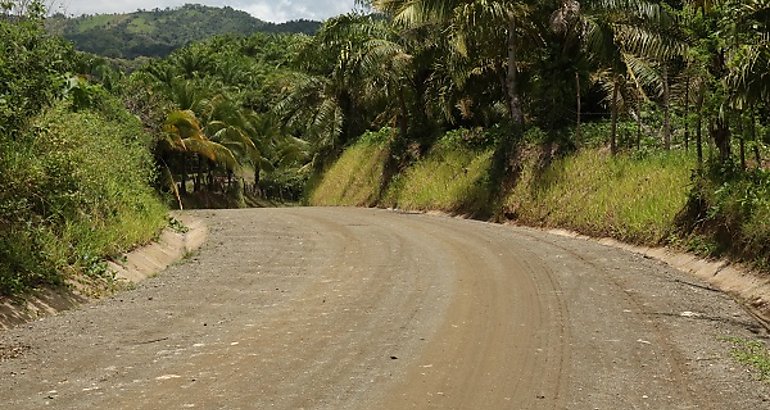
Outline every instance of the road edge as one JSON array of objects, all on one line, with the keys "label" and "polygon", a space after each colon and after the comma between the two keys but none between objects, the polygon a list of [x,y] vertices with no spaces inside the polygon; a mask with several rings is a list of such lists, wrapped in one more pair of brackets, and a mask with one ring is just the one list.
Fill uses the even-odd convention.
[{"label": "road edge", "polygon": [[[744,266],[726,259],[711,260],[692,254],[665,247],[638,246],[607,237],[593,237],[565,229],[551,228],[523,225],[513,221],[498,222],[488,221],[481,222],[536,230],[558,236],[591,241],[606,246],[631,252],[666,264],[673,268],[698,279],[708,284],[710,290],[721,292],[727,294],[735,300],[765,328],[770,332],[770,277],[761,277]],[[467,216],[459,215],[453,215],[437,211],[417,211],[417,213],[464,219],[472,219]],[[392,212],[405,213],[397,209],[387,209]]]},{"label": "road edge", "polygon": [[[181,222],[187,228],[183,233],[169,227],[165,228],[155,241],[125,254],[120,263],[111,261],[107,263],[107,269],[114,274],[117,284],[114,288],[121,289],[156,275],[201,247],[205,242],[209,230],[202,220],[181,212],[173,212],[169,215]],[[84,284],[73,282],[62,288],[46,287],[35,290],[19,298],[0,298],[0,331],[6,330],[85,305],[111,293],[94,296],[93,284]]]},{"label": "road edge", "polygon": [[584,235],[576,232],[563,229],[547,229],[535,228],[553,235],[592,241],[607,246],[628,251],[667,264],[673,268],[690,275],[712,286],[709,290],[721,292],[731,296],[768,330],[770,330],[770,278],[763,278],[741,265],[725,259],[712,260],[703,258],[690,253],[683,252],[667,247],[654,247],[633,245],[611,238],[597,238]]}]

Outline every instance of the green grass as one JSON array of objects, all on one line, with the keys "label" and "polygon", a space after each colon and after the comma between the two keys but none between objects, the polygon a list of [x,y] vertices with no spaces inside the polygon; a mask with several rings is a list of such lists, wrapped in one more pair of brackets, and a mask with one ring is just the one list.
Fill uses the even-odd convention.
[{"label": "green grass", "polygon": [[486,211],[490,200],[488,176],[492,161],[493,149],[474,150],[449,141],[440,141],[425,159],[418,162],[397,177],[390,186],[382,204],[407,210],[438,210],[451,213],[478,214]]},{"label": "green grass", "polygon": [[733,345],[731,353],[734,359],[741,363],[750,367],[758,379],[766,382],[770,381],[770,351],[763,342],[756,340],[750,340],[739,338],[730,338],[725,339]]},{"label": "green grass", "polygon": [[111,24],[114,25],[118,24],[121,20],[121,17],[104,14],[106,15],[95,15],[84,18],[80,20],[81,22],[77,28],[80,33],[86,32],[90,30],[99,29],[104,28]]},{"label": "green grass", "polygon": [[376,204],[380,196],[384,166],[387,156],[387,150],[383,144],[364,140],[347,149],[336,163],[327,170],[319,184],[313,189],[308,197],[308,204],[316,206],[372,206]]},{"label": "green grass", "polygon": [[167,223],[167,209],[149,184],[154,177],[152,157],[147,147],[148,141],[138,120],[120,109],[109,112],[84,111],[75,113],[60,105],[35,120],[34,131],[17,140],[4,141],[0,150],[0,166],[3,176],[0,183],[0,294],[13,294],[41,284],[62,284],[68,279],[81,275],[96,276],[106,273],[104,259],[152,240]]},{"label": "green grass", "polygon": [[504,212],[514,215],[516,219],[526,224],[568,228],[590,235],[601,236],[610,236],[630,242],[652,244],[660,243],[672,233],[676,217],[686,204],[693,160],[689,155],[679,152],[652,154],[638,158],[624,154],[613,157],[595,150],[586,150],[556,161],[543,169],[539,169],[534,158],[526,164],[519,182],[505,201]]},{"label": "green grass", "polygon": [[150,34],[156,31],[156,27],[141,16],[139,16],[130,21],[128,25],[126,30],[130,33],[135,34]]}]

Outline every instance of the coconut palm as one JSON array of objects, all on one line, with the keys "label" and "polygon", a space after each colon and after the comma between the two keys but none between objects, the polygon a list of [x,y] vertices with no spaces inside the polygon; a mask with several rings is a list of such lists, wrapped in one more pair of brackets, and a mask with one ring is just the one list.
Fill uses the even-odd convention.
[{"label": "coconut palm", "polygon": [[306,40],[299,52],[298,63],[301,72],[294,73],[284,84],[285,96],[275,107],[275,111],[284,121],[287,128],[303,134],[317,149],[316,159],[324,158],[340,149],[347,143],[362,133],[369,124],[366,104],[371,95],[368,91],[372,89],[367,67],[373,60],[365,57],[363,51],[371,40],[371,28],[375,26],[374,17],[355,14],[347,14],[328,20],[314,38]]},{"label": "coconut palm", "polygon": [[376,8],[392,16],[396,22],[412,27],[430,23],[437,23],[444,26],[449,34],[455,52],[462,56],[467,56],[472,49],[480,54],[483,60],[492,61],[481,65],[487,68],[492,67],[504,70],[504,85],[508,110],[514,126],[519,132],[523,130],[524,118],[519,77],[520,68],[520,58],[525,44],[533,44],[531,40],[537,38],[532,19],[527,18],[538,2],[518,2],[499,0],[453,0],[449,1],[427,0],[374,0],[373,4]]},{"label": "coconut palm", "polygon": [[[672,25],[675,19],[657,4],[643,0],[605,0],[590,4],[581,11],[584,45],[591,58],[600,68],[604,84],[612,85],[606,88],[611,96],[610,101],[612,129],[610,137],[610,148],[614,154],[617,150],[617,138],[616,131],[623,85],[627,83],[635,85],[637,94],[643,99],[648,99],[648,94],[645,90],[653,90],[657,96],[662,96],[666,119],[663,124],[668,124],[670,95],[668,75],[668,65],[670,60],[680,52],[681,48],[675,37],[669,36],[665,33]],[[664,144],[667,148],[670,144],[670,126],[664,125]]]},{"label": "coconut palm", "polygon": [[734,91],[733,101],[738,109],[757,104],[770,102],[770,49],[770,0],[750,0],[742,2],[734,11],[736,25],[735,30],[740,32],[743,38],[741,43],[735,45],[732,51],[732,57],[729,62],[730,72],[728,83]]},{"label": "coconut palm", "polygon": [[[203,157],[211,161],[221,164],[226,167],[235,167],[238,163],[232,151],[225,146],[210,140],[205,134],[197,116],[191,110],[177,110],[169,113],[163,126],[163,130],[156,144],[155,153],[157,159],[160,164],[165,183],[175,193],[181,210],[182,206],[180,194],[185,194],[188,174],[188,163],[190,158],[194,156]],[[175,182],[171,166],[173,160],[179,163],[180,174],[179,187]]]}]

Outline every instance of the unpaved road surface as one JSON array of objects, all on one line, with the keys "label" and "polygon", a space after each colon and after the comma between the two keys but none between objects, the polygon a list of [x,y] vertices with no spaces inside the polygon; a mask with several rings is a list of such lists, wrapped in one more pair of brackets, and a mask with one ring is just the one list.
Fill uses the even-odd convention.
[{"label": "unpaved road surface", "polygon": [[0,334],[0,345],[6,354],[0,365],[0,407],[6,409],[73,408],[82,409],[591,409],[770,409],[770,389],[730,357],[730,337],[763,338],[765,334],[734,301],[652,260],[585,241],[547,235],[536,231],[426,215],[406,215],[377,210],[333,209],[199,211],[211,230],[208,242],[197,255],[131,290],[97,303]]}]

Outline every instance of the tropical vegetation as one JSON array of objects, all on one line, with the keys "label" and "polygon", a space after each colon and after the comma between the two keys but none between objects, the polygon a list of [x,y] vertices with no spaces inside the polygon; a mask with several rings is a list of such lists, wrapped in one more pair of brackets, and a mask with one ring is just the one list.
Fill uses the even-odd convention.
[{"label": "tropical vegetation", "polygon": [[[766,245],[770,232],[767,158],[768,152],[768,59],[770,31],[770,2],[765,0],[737,1],[558,0],[544,1],[468,0],[377,0],[360,2],[373,12],[346,15],[327,21],[311,45],[312,69],[303,70],[319,91],[312,105],[296,103],[309,94],[304,82],[296,87],[291,106],[317,107],[315,114],[301,117],[325,120],[307,124],[318,152],[338,152],[366,128],[393,127],[382,182],[392,190],[373,204],[414,206],[412,201],[433,190],[423,174],[438,178],[446,172],[436,162],[458,162],[443,190],[419,201],[422,207],[485,215],[509,216],[523,222],[567,226],[595,234],[605,234],[647,243],[682,243],[711,255],[729,254],[768,263],[770,250]],[[487,187],[486,207],[468,206],[453,187],[485,156],[483,147],[464,160],[446,153],[445,134],[464,128],[472,135],[487,135],[493,150],[486,175],[475,184]],[[679,184],[668,199],[665,189],[623,191],[618,183]],[[564,185],[564,180],[582,182],[585,186]],[[578,159],[559,159],[578,151]],[[656,165],[672,172],[655,173]],[[635,201],[636,207],[616,202]],[[631,211],[647,214],[622,216]],[[523,209],[519,205],[545,209]]]},{"label": "tropical vegetation", "polygon": [[[685,1],[681,0],[386,0],[358,1],[357,11],[326,20],[319,28],[296,34],[259,33],[265,26],[234,10],[194,6],[113,16],[85,16],[72,20],[49,17],[39,1],[3,1],[0,23],[0,171],[0,292],[6,293],[62,278],[57,272],[94,272],[104,257],[149,239],[163,223],[164,207],[239,206],[287,201],[426,209],[575,229],[641,243],[682,245],[709,255],[728,255],[766,265],[770,262],[770,216],[769,125],[770,0]],[[45,32],[44,25],[52,32],[103,40],[107,46],[88,48],[97,54],[80,52],[62,38]],[[202,14],[221,16],[200,25],[184,24],[182,33],[169,29],[169,19]],[[160,56],[128,63],[110,58],[140,55]],[[210,26],[231,27],[240,34],[221,34]],[[156,52],[135,49],[158,46]],[[127,222],[142,218],[141,227]]]},{"label": "tropical vegetation", "polygon": [[0,86],[0,295],[11,294],[42,284],[72,284],[76,278],[99,280],[110,279],[104,259],[151,240],[165,224],[167,208],[149,184],[156,179],[150,150],[152,139],[140,122],[103,88],[92,85],[73,73],[78,62],[70,46],[61,40],[47,35],[42,26],[43,10],[39,3],[26,3],[30,8],[20,8],[18,3],[3,2],[4,15],[0,15],[0,70],[3,80]]},{"label": "tropical vegetation", "polygon": [[319,22],[304,20],[291,21],[278,24],[260,20],[245,12],[228,7],[222,8],[191,4],[187,4],[182,7],[136,11],[131,13],[119,14],[84,15],[76,17],[68,17],[60,12],[47,19],[46,24],[48,31],[73,42],[77,49],[107,57],[132,60],[138,57],[167,57],[170,53],[191,43],[205,40],[216,35],[236,34],[246,36],[259,32],[266,33],[302,33],[310,35],[314,34],[320,26]]}]

